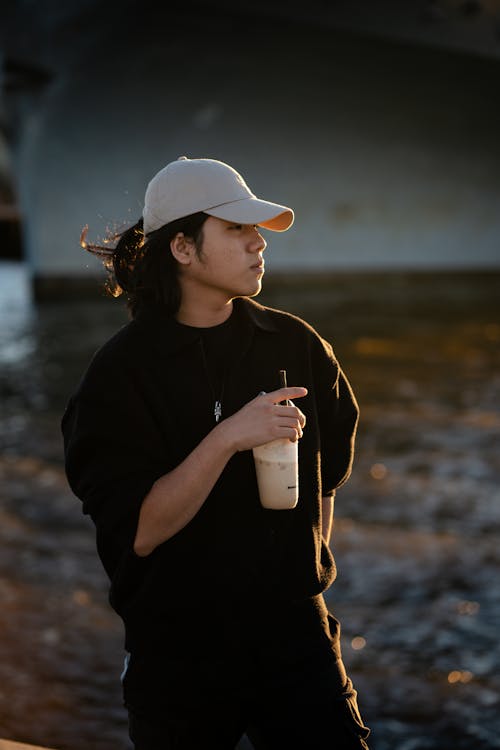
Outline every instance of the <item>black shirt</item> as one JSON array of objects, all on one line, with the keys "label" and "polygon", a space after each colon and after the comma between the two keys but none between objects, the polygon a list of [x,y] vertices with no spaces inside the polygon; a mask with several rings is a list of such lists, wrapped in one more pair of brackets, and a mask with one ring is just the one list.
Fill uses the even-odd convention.
[{"label": "black shirt", "polygon": [[207,341],[204,332],[178,323],[159,309],[145,309],[115,334],[96,354],[70,400],[62,420],[67,476],[73,491],[95,523],[98,552],[110,579],[110,602],[125,623],[127,649],[143,641],[164,643],[166,633],[185,629],[197,607],[205,605],[213,612],[229,612],[243,601],[265,601],[277,596],[295,600],[320,594],[336,577],[333,557],[321,534],[321,499],[347,480],[352,466],[358,409],[352,390],[329,345],[309,324],[294,315],[264,307],[246,297],[234,301],[236,317],[228,322],[228,331],[234,323],[238,332],[227,345],[229,368],[223,396],[224,417],[230,416],[260,392],[276,390],[279,369],[287,370],[289,384],[308,387],[308,395],[299,401],[308,421],[299,445],[299,502],[293,510],[271,511],[260,506],[252,451],[243,451],[233,455],[198,514],[181,530],[143,559],[132,551],[141,504],[155,480],[178,465],[216,424],[204,368],[202,340],[207,347],[207,361],[217,366],[219,340]]}]

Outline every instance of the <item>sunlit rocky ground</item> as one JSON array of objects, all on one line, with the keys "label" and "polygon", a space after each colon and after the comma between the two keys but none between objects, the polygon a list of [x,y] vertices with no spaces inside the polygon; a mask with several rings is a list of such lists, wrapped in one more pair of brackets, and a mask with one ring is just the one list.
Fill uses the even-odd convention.
[{"label": "sunlit rocky ground", "polygon": [[[259,300],[304,316],[331,340],[357,394],[362,412],[354,474],[338,495],[333,543],[340,574],[326,598],[343,625],[343,656],[358,689],[365,721],[372,727],[372,750],[454,750],[500,748],[500,297],[500,278],[498,274],[377,275],[345,276],[292,286],[270,280]],[[67,397],[91,354],[126,317],[119,303],[96,297],[96,301],[32,306],[28,301],[21,267],[0,263],[0,737],[53,746],[62,750],[116,750],[127,747],[125,714],[121,706],[122,630],[107,602],[107,583],[96,557],[92,528],[65,484],[58,422]]]}]

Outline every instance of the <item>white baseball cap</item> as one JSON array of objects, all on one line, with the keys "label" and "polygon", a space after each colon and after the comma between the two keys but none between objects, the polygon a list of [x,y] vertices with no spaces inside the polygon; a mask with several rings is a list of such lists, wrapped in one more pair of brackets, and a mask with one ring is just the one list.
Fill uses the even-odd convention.
[{"label": "white baseball cap", "polygon": [[168,164],[153,177],[147,186],[143,213],[144,231],[146,235],[168,223],[198,212],[203,212],[218,218],[243,224],[255,224],[274,231],[286,231],[294,221],[294,211],[285,206],[259,199],[251,191],[240,174],[229,165],[217,160],[205,158],[193,159],[183,156]]}]

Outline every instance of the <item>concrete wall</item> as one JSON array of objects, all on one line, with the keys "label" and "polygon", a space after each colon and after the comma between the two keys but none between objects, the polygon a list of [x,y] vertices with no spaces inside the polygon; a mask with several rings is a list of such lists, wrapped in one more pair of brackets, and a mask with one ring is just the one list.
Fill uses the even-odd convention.
[{"label": "concrete wall", "polygon": [[27,253],[35,277],[78,277],[95,273],[101,266],[78,246],[80,228],[89,223],[89,238],[101,238],[107,226],[121,226],[140,217],[145,184],[160,167],[181,155],[219,157],[241,171],[256,194],[295,207],[297,220],[291,232],[269,236],[268,264],[269,270],[488,268],[500,265],[500,108],[498,101],[500,62],[418,46],[402,45],[299,24],[239,25],[225,16],[184,20],[173,28],[151,15],[137,27],[133,15],[121,18],[119,26],[80,38],[66,66],[60,66],[52,83],[24,123],[16,161],[20,199],[25,217]]}]

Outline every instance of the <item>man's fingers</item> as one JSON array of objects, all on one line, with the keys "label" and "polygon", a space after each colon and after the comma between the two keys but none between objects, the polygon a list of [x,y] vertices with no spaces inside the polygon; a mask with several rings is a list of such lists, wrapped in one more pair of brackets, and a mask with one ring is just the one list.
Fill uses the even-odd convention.
[{"label": "man's fingers", "polygon": [[[305,426],[306,422],[306,417],[303,412],[299,409],[297,407],[298,417],[300,422],[300,426],[303,428]],[[291,400],[289,400],[289,406],[295,406],[294,402]]]},{"label": "man's fingers", "polygon": [[289,427],[297,432],[299,437],[302,437],[303,431],[306,421],[305,415],[295,406],[282,406],[276,405],[273,411],[274,415],[278,418],[280,426]]},{"label": "man's fingers", "polygon": [[291,398],[301,398],[308,394],[307,388],[301,387],[285,387],[268,393],[261,391],[258,397],[265,399],[269,405],[275,405],[271,412],[275,415],[279,417],[282,426],[293,430],[295,437],[289,437],[294,440],[303,436],[302,431],[306,423],[306,418],[302,411],[295,405]]},{"label": "man's fingers", "polygon": [[273,403],[277,403],[295,398],[301,398],[307,395],[308,392],[306,388],[302,387],[286,387],[265,394],[266,398]]}]

